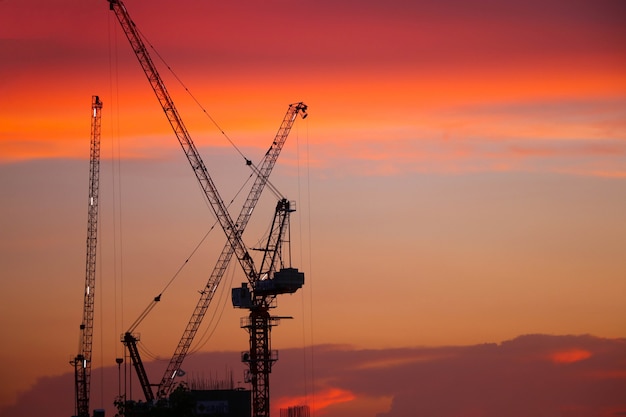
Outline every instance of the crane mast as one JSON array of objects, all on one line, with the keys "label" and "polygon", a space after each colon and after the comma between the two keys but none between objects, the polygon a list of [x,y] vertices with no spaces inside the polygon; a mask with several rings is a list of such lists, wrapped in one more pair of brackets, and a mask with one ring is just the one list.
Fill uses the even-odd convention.
[{"label": "crane mast", "polygon": [[271,328],[279,324],[281,317],[271,316],[270,309],[275,307],[276,295],[295,292],[304,285],[304,274],[296,269],[285,265],[284,255],[291,256],[282,252],[283,245],[288,239],[290,213],[295,211],[290,202],[283,198],[277,204],[273,221],[265,248],[261,249],[264,253],[261,269],[252,284],[252,290],[248,289],[247,283],[243,283],[241,287],[232,289],[233,307],[250,309],[249,316],[241,320],[241,327],[247,330],[249,334],[249,351],[243,352],[241,357],[243,362],[249,365],[244,380],[252,385],[252,399],[253,417],[270,417],[270,384],[269,378],[273,364],[278,358],[277,352],[271,349]]},{"label": "crane mast", "polygon": [[88,220],[86,266],[86,275],[84,293],[83,320],[80,326],[79,351],[75,358],[70,362],[75,368],[75,395],[76,399],[75,412],[77,417],[89,417],[89,405],[92,347],[96,269],[96,263],[99,181],[101,115],[102,103],[97,95],[92,97],[91,134],[88,209]]}]

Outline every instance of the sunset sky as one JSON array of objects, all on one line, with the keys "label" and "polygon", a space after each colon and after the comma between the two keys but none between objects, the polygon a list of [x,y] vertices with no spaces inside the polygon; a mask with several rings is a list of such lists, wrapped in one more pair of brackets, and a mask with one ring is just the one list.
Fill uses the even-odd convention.
[{"label": "sunset sky", "polygon": [[[151,45],[154,60],[225,202],[231,201],[251,173],[228,139],[248,158],[259,162],[272,140],[290,103],[302,101],[309,105],[309,118],[297,121],[272,176],[272,183],[298,206],[292,222],[293,264],[307,275],[304,289],[279,299],[275,314],[294,317],[273,330],[273,349],[304,352],[310,394],[316,392],[319,415],[400,417],[415,387],[404,373],[392,373],[399,352],[411,352],[407,363],[434,361],[432,368],[422,364],[415,372],[446,372],[451,363],[436,361],[458,347],[459,358],[472,358],[470,346],[501,343],[485,357],[505,352],[512,364],[524,359],[524,335],[572,336],[555,343],[549,336],[535,338],[531,350],[554,363],[585,363],[583,371],[625,386],[626,353],[595,357],[606,346],[623,346],[626,328],[626,3],[620,0],[439,1],[242,1],[238,2],[126,0],[127,10]],[[0,0],[0,330],[3,335],[0,362],[5,377],[0,384],[0,417],[15,417],[2,409],[28,398],[29,390],[47,381],[67,380],[70,358],[77,353],[85,270],[91,95],[103,100],[98,271],[93,369],[114,366],[114,358],[123,354],[119,338],[155,295],[160,293],[215,222],[193,174],[118,23],[105,0]],[[151,356],[170,358],[225,239],[216,227],[174,281],[153,313],[137,328]],[[239,353],[247,348],[247,333],[238,326],[245,311],[233,310],[227,294],[244,279],[234,262],[210,313],[212,337],[198,351]],[[350,370],[337,352],[371,352],[377,365],[411,388],[391,387],[378,395],[345,379],[364,364],[357,361]],[[258,243],[272,218],[275,196],[266,191],[244,237],[250,247]],[[275,380],[282,399],[301,397],[277,373]],[[593,412],[626,412],[626,403],[599,403]],[[476,403],[440,416],[479,415]],[[73,390],[71,379],[65,391],[69,409],[57,410],[60,417],[72,412]],[[150,379],[159,380],[165,365],[156,362]],[[233,217],[242,205],[241,196],[232,205]],[[539,379],[549,368],[532,367]],[[243,364],[236,364],[235,375],[243,374]],[[219,129],[194,101],[199,101]],[[318,382],[312,364],[320,366]]]}]

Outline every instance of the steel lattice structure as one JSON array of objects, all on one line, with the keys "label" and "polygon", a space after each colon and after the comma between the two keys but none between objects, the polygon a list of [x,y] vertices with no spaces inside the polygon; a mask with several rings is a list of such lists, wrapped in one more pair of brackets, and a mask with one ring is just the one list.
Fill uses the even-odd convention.
[{"label": "steel lattice structure", "polygon": [[75,407],[76,417],[89,417],[89,404],[92,349],[94,318],[94,308],[96,281],[96,261],[98,213],[99,179],[101,120],[102,103],[97,95],[92,97],[91,134],[88,209],[88,221],[86,267],[86,276],[85,280],[83,318],[80,328],[79,354],[70,362],[75,368],[75,392],[76,402]]},{"label": "steel lattice structure", "polygon": [[[269,374],[271,370],[270,328],[274,325],[268,311],[277,294],[296,292],[304,283],[304,275],[291,267],[277,272],[276,266],[282,263],[280,248],[288,224],[289,202],[283,199],[279,202],[273,223],[282,225],[270,237],[261,269],[257,269],[242,239],[242,234],[276,158],[266,158],[267,165],[257,172],[257,179],[237,221],[233,221],[206,168],[147,50],[135,25],[121,0],[108,0],[111,8],[114,12],[184,152],[203,191],[227,238],[227,243],[222,253],[171,361],[159,386],[158,398],[167,397],[177,373],[222,276],[232,256],[236,256],[252,289],[247,292],[245,287],[233,290],[233,302],[236,307],[250,309],[250,354],[254,359],[250,364],[250,381],[253,387],[253,417],[269,417]],[[289,109],[277,137],[284,141],[298,113],[305,117],[307,106],[302,103],[294,103]],[[128,343],[132,343],[133,338],[128,338]],[[146,379],[146,388],[151,390]],[[281,272],[280,279],[274,277]],[[280,151],[278,145],[274,150]]]}]

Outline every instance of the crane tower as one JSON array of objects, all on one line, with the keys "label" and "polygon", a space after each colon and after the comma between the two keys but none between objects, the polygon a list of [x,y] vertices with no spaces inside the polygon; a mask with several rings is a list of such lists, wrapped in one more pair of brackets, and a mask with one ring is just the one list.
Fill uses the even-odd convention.
[{"label": "crane tower", "polygon": [[249,309],[249,316],[241,319],[241,327],[247,330],[249,334],[249,351],[242,352],[241,360],[249,366],[244,379],[252,385],[252,407],[253,417],[270,417],[270,376],[272,365],[278,358],[277,351],[271,349],[271,328],[279,324],[281,319],[286,317],[272,316],[269,311],[276,306],[276,297],[281,294],[294,293],[304,285],[304,273],[290,266],[290,252],[285,253],[283,247],[285,243],[289,244],[289,216],[295,209],[290,201],[283,198],[278,201],[266,246],[257,250],[263,251],[263,258],[259,272],[247,283],[243,283],[240,287],[232,289],[232,301],[234,308]]},{"label": "crane tower", "polygon": [[89,417],[89,403],[92,349],[95,287],[98,210],[99,178],[101,115],[102,103],[99,96],[92,96],[91,133],[89,183],[88,208],[88,221],[86,265],[86,275],[84,293],[83,319],[80,325],[79,348],[78,354],[69,363],[75,367],[75,412],[77,417]]}]

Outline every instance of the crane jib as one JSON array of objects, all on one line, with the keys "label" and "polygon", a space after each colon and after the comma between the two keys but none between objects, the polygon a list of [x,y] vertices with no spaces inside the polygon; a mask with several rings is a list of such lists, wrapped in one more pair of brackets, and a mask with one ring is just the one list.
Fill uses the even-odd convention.
[{"label": "crane jib", "polygon": [[110,6],[115,13],[136,55],[145,74],[183,149],[207,199],[230,243],[235,249],[239,261],[248,276],[255,270],[252,258],[244,254],[248,251],[239,235],[227,231],[235,229],[234,224],[185,126],[177,111],[171,98],[134,24],[121,0],[109,0]]}]

